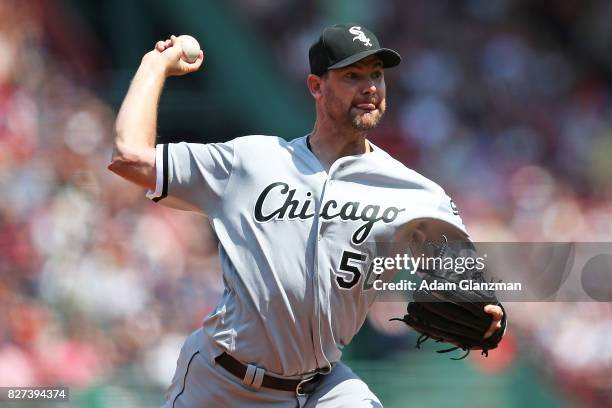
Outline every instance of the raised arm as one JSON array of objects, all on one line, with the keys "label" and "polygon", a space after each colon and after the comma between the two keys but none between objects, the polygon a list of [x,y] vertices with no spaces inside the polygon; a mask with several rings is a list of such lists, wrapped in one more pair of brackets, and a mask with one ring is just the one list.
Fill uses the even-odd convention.
[{"label": "raised arm", "polygon": [[165,79],[171,76],[181,76],[198,70],[202,63],[204,58],[202,50],[194,63],[188,63],[181,59],[182,51],[179,39],[175,35],[167,40],[157,42],[154,50],[145,54],[123,101],[116,120],[113,157],[108,169],[129,181],[154,191],[156,182],[155,163],[155,151],[158,105]]}]

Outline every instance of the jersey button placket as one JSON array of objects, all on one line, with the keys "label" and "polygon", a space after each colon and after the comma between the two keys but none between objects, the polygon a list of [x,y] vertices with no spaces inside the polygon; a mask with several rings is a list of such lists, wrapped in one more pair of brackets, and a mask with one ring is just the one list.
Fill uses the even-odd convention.
[{"label": "jersey button placket", "polygon": [[[323,340],[321,337],[322,304],[321,299],[325,299],[325,281],[321,279],[320,272],[327,270],[319,264],[319,255],[325,251],[324,241],[321,243],[326,226],[319,212],[317,219],[317,233],[316,258],[315,262],[316,270],[313,277],[314,281],[315,305],[315,318],[313,330],[314,335],[313,340],[315,341],[314,348],[316,361],[319,367],[329,366],[329,362],[324,353]],[[322,190],[321,195],[321,207],[326,201],[326,197],[330,196],[329,192],[332,182],[328,177]]]},{"label": "jersey button placket", "polygon": [[[324,220],[319,216],[317,228],[318,228],[318,232],[317,237],[318,235],[318,241],[322,240],[326,229],[329,225],[329,223]],[[326,183],[323,193],[325,196],[329,197],[329,191],[332,187],[334,180],[333,180],[328,177]],[[323,195],[321,198],[321,205],[325,205],[324,204],[325,201]]]}]

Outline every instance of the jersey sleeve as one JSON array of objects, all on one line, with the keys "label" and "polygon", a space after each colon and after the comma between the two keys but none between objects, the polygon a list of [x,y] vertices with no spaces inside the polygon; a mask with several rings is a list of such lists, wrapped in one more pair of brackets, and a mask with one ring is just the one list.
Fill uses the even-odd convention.
[{"label": "jersey sleeve", "polygon": [[459,211],[456,205],[452,199],[442,190],[440,201],[436,209],[436,218],[446,221],[454,225],[460,229],[467,234],[466,228],[459,213]]},{"label": "jersey sleeve", "polygon": [[169,207],[183,210],[199,212],[208,215],[213,214],[219,205],[232,173],[234,155],[235,141],[223,143],[216,143],[204,144],[183,142],[179,143],[160,144],[156,146],[156,186],[155,191],[148,191],[146,195],[149,199]]}]

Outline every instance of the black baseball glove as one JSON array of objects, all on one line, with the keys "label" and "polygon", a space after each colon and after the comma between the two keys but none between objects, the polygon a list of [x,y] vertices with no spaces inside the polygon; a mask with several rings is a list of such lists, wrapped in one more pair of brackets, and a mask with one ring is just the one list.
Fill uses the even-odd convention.
[{"label": "black baseball glove", "polygon": [[[420,220],[409,227],[411,244],[410,246],[413,258],[422,254],[424,261],[418,271],[423,280],[414,293],[414,300],[408,304],[407,313],[403,318],[395,318],[390,320],[400,320],[421,334],[417,341],[417,348],[428,339],[449,343],[455,346],[437,352],[444,353],[462,348],[466,353],[460,358],[452,358],[456,360],[465,358],[472,350],[482,350],[483,355],[488,356],[488,351],[497,347],[505,331],[507,318],[503,307],[497,299],[494,291],[489,290],[482,284],[488,284],[483,258],[477,263],[478,255],[473,245],[462,231],[448,223],[435,220]],[[486,305],[499,306],[503,313],[500,327],[485,339],[484,337],[491,327],[493,320],[493,315],[484,311]],[[472,258],[475,262],[465,262]]]}]

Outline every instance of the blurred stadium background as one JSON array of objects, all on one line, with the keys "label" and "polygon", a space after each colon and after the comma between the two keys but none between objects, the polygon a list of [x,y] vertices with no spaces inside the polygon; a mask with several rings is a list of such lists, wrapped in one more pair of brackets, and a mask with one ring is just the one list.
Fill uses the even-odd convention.
[{"label": "blurred stadium background", "polygon": [[[374,30],[385,45],[399,50],[405,60],[399,68],[386,72],[389,108],[380,128],[373,132],[372,139],[408,165],[444,186],[457,204],[474,239],[482,241],[610,241],[612,227],[612,3],[608,1],[552,0],[415,0],[411,1],[181,0],[169,1],[0,0],[0,386],[70,385],[73,407],[124,407],[159,406],[174,369],[180,344],[214,305],[223,289],[213,234],[204,218],[163,208],[144,199],[144,192],[108,172],[114,116],[141,58],[158,39],[187,32],[198,38],[206,54],[205,67],[197,74],[168,81],[160,106],[159,141],[223,141],[245,134],[276,134],[291,140],[310,131],[315,113],[305,85],[308,47],[325,24],[355,20]],[[476,357],[457,362],[433,353],[434,345],[415,352],[412,332],[391,330],[386,317],[402,313],[402,303],[378,303],[358,337],[345,351],[346,360],[369,383],[387,407],[599,407],[612,405],[612,307],[611,303],[570,303],[507,304],[512,323],[502,347],[487,359]]]}]

